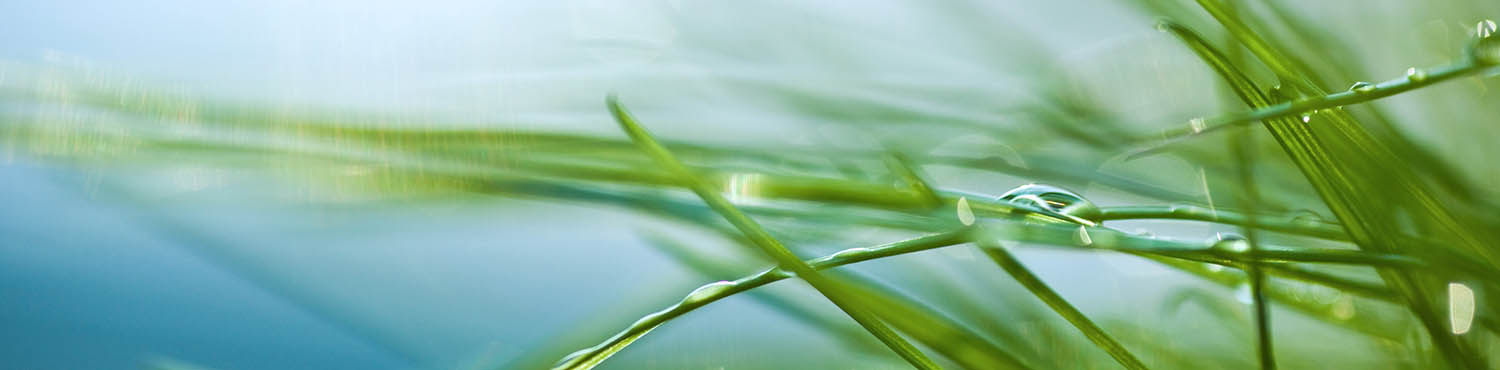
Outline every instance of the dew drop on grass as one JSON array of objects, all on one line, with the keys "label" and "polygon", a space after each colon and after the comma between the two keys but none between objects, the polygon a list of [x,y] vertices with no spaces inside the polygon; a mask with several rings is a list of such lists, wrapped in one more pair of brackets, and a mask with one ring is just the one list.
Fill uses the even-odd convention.
[{"label": "dew drop on grass", "polygon": [[1086,226],[1079,226],[1075,235],[1075,242],[1082,246],[1090,246],[1094,243]]},{"label": "dew drop on grass", "polygon": [[1466,285],[1461,283],[1450,283],[1448,287],[1448,291],[1451,327],[1453,334],[1466,334],[1470,329],[1473,321],[1475,310],[1474,291]]},{"label": "dew drop on grass", "polygon": [[1361,81],[1353,84],[1349,89],[1350,91],[1361,94],[1365,93],[1369,93],[1375,91],[1376,85],[1369,82]]},{"label": "dew drop on grass", "polygon": [[975,222],[975,217],[968,202],[965,197],[959,197],[961,198],[957,201],[956,210],[958,220],[965,226],[971,225]]},{"label": "dew drop on grass", "polygon": [[702,286],[692,291],[682,300],[682,304],[693,304],[698,303],[718,295],[726,290],[734,287],[736,283],[729,281],[719,281]]},{"label": "dew drop on grass", "polygon": [[1415,82],[1421,82],[1427,79],[1427,74],[1425,70],[1413,67],[1406,70],[1406,77],[1408,81]]},{"label": "dew drop on grass", "polygon": [[1212,247],[1217,250],[1238,254],[1249,251],[1250,247],[1249,243],[1244,237],[1237,234],[1229,233],[1220,233],[1216,238],[1216,240]]},{"label": "dew drop on grass", "polygon": [[1008,191],[1000,196],[999,200],[1015,204],[1040,208],[1045,211],[1051,212],[1063,217],[1068,221],[1088,225],[1093,225],[1102,221],[1103,215],[1101,210],[1094,204],[1076,193],[1058,187],[1042,184],[1027,184]]},{"label": "dew drop on grass", "polygon": [[1296,225],[1304,227],[1315,227],[1325,223],[1322,217],[1313,211],[1303,209],[1305,210],[1298,211],[1296,215],[1292,217],[1291,222]]},{"label": "dew drop on grass", "polygon": [[1500,64],[1500,36],[1497,36],[1497,25],[1495,21],[1491,20],[1483,20],[1476,25],[1476,39],[1471,47],[1470,53],[1476,62],[1486,65],[1493,65]]},{"label": "dew drop on grass", "polygon": [[835,261],[840,260],[853,258],[873,252],[871,249],[862,247],[856,247],[839,251],[833,254],[830,259]]},{"label": "dew drop on grass", "polygon": [[1194,133],[1200,133],[1205,130],[1206,126],[1205,122],[1203,118],[1194,118],[1189,121],[1190,127]]},{"label": "dew drop on grass", "polygon": [[1300,117],[1302,122],[1305,123],[1309,123],[1313,115],[1309,114],[1302,114]]},{"label": "dew drop on grass", "polygon": [[1162,20],[1164,21],[1159,21],[1155,23],[1154,27],[1156,31],[1163,32],[1170,32],[1170,25],[1168,21]]}]

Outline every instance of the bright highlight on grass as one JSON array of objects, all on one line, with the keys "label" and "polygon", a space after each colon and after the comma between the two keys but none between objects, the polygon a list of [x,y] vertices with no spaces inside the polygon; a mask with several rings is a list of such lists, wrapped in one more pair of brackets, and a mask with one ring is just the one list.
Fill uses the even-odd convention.
[{"label": "bright highlight on grass", "polygon": [[1449,313],[1452,331],[1453,334],[1465,334],[1469,332],[1473,321],[1476,308],[1473,289],[1461,283],[1450,283],[1448,286],[1449,308]]},{"label": "bright highlight on grass", "polygon": [[975,217],[969,204],[966,197],[960,197],[956,204],[956,215],[961,224],[966,226],[971,225],[975,222]]}]

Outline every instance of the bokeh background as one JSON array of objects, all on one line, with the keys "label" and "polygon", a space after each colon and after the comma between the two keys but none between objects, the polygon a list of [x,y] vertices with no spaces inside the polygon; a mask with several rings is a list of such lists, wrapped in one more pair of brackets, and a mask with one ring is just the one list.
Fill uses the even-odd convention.
[{"label": "bokeh background", "polygon": [[[0,2],[0,108],[7,125],[35,124],[186,135],[211,104],[385,127],[561,131],[623,138],[603,106],[604,95],[615,92],[660,136],[676,141],[788,151],[804,148],[871,149],[894,143],[920,151],[995,156],[1027,168],[1055,166],[1135,178],[1185,201],[1211,206],[1225,202],[1222,180],[1192,161],[1166,156],[1123,162],[1120,148],[1068,142],[1064,116],[1086,131],[1104,117],[1133,134],[1180,128],[1191,118],[1244,109],[1228,100],[1216,76],[1175,39],[1152,25],[1168,15],[1219,41],[1228,37],[1192,4],[1106,1],[600,1],[98,1],[58,0]],[[178,154],[114,163],[107,143],[79,140],[44,143],[0,142],[0,368],[473,369],[513,366],[592,344],[715,277],[699,275],[647,244],[642,234],[671,234],[711,250],[730,247],[708,234],[618,207],[430,191],[357,191],[338,179],[368,176],[369,168],[320,166],[289,160],[246,163]],[[1218,353],[1217,368],[1246,368],[1255,365],[1247,305],[1232,306],[1236,316],[1181,302],[1185,290],[1236,303],[1236,293],[1141,259],[1114,254],[1034,248],[1016,252],[1045,280],[1085,312],[1104,322],[1134,349],[1152,337],[1168,351]],[[1477,21],[1500,16],[1498,3],[1445,1],[1277,1],[1244,5],[1251,12],[1282,12],[1277,31],[1294,22],[1325,39],[1292,48],[1330,50],[1329,74],[1371,80],[1399,77],[1407,67],[1439,65],[1459,56]],[[605,364],[605,368],[905,368],[890,352],[856,350],[837,337],[749,297],[733,297],[672,322]],[[1383,100],[1376,107],[1491,200],[1500,174],[1494,143],[1500,107],[1495,79],[1470,78]],[[975,251],[945,249],[852,267],[915,297],[967,296],[1012,325],[1066,326]],[[1285,368],[1400,368],[1421,363],[1402,352],[1410,342],[1374,342],[1279,307],[1272,314]],[[932,167],[926,173],[943,188],[994,195],[1044,177]],[[1111,361],[1072,330],[1036,331],[1041,348],[1056,349],[1057,367],[1112,367]],[[68,99],[102,91],[120,100],[155,99],[175,123],[98,111]],[[1166,221],[1129,221],[1109,226],[1187,240],[1205,240],[1234,227]],[[1169,204],[1087,180],[1065,184],[1102,206]],[[900,233],[846,229],[837,240],[801,247],[809,256],[896,239]],[[787,282],[766,288],[829,320],[849,321],[804,285]],[[1265,190],[1301,210],[1327,214],[1305,183],[1290,181]],[[1399,315],[1399,309],[1360,302],[1356,315]],[[1307,292],[1337,306],[1357,307],[1337,292]],[[1397,332],[1417,332],[1413,323],[1397,323]]]}]

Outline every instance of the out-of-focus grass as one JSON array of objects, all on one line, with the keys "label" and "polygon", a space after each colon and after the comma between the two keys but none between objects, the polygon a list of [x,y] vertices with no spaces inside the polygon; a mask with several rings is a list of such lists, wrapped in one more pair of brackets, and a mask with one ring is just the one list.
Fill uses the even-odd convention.
[{"label": "out-of-focus grass", "polygon": [[[1014,368],[1159,368],[1317,366],[1300,359],[1321,358],[1336,364],[1354,355],[1315,353],[1300,339],[1276,337],[1271,306],[1344,331],[1350,343],[1400,349],[1381,354],[1392,367],[1495,368],[1500,283],[1500,213],[1491,184],[1473,181],[1494,174],[1470,174],[1402,132],[1428,123],[1405,123],[1379,110],[1380,99],[1415,91],[1484,80],[1500,71],[1500,40],[1492,21],[1478,19],[1467,46],[1455,48],[1449,63],[1341,88],[1361,66],[1343,67],[1350,51],[1322,26],[1293,15],[1291,3],[1232,7],[1220,0],[1199,0],[1196,5],[1141,0],[1139,9],[1163,18],[1158,25],[1216,74],[1244,107],[1208,113],[1167,130],[1134,128],[1090,98],[1053,91],[1060,84],[1042,84],[1039,100],[1018,107],[1033,120],[1019,126],[930,121],[936,135],[979,135],[1007,144],[953,155],[931,147],[932,137],[886,140],[861,149],[712,144],[656,140],[617,104],[609,106],[628,134],[615,136],[433,124],[428,128],[390,127],[363,121],[377,116],[315,114],[80,83],[64,73],[31,73],[39,89],[5,85],[3,141],[7,156],[25,155],[77,166],[151,166],[185,157],[246,168],[373,198],[481,194],[620,206],[723,236],[727,243],[756,250],[728,261],[702,255],[708,246],[682,245],[665,233],[653,243],[695,271],[724,280],[703,286],[659,312],[619,312],[605,321],[625,328],[609,339],[566,337],[508,365],[516,368],[590,368],[692,310],[740,293],[753,294],[770,306],[842,340],[852,352],[876,356],[890,350],[915,367]],[[1133,255],[1245,296],[1254,313],[1193,287],[1171,295],[1169,307],[1198,307],[1233,332],[1232,339],[1259,354],[1253,360],[1170,342],[1176,328],[1139,325],[1075,307],[1009,251],[1019,245]],[[940,248],[978,248],[1024,288],[1006,291],[1004,315],[955,288],[936,299],[909,295],[879,279],[843,270],[842,266]],[[1060,188],[1005,196],[950,187],[923,174],[932,169],[998,173],[1069,187],[1095,184],[1153,204],[1094,208],[1088,200]],[[915,113],[876,104],[823,105],[806,91],[785,90],[781,97],[793,108],[865,131],[909,130]],[[1103,171],[1103,167],[1150,157],[1173,157],[1198,169],[1204,187],[1237,195],[1208,202],[1161,184],[1153,170]],[[1148,219],[1217,223],[1242,227],[1248,241],[1185,241],[1114,229],[1118,222]],[[805,280],[860,325],[819,315],[804,302],[762,294],[755,288],[786,279]],[[840,240],[847,232],[873,228],[917,237],[808,259],[806,245]],[[1490,111],[1436,113],[1426,119],[1468,119],[1480,124],[1493,121],[1494,97],[1475,93],[1467,106],[1490,107]],[[1038,66],[1038,79],[1058,77],[1042,44],[1020,54]],[[935,277],[923,282],[941,291],[952,283]],[[761,272],[733,278],[745,266],[759,266]],[[1449,294],[1452,285],[1474,292],[1472,297]],[[1255,330],[1234,329],[1247,320]]]}]

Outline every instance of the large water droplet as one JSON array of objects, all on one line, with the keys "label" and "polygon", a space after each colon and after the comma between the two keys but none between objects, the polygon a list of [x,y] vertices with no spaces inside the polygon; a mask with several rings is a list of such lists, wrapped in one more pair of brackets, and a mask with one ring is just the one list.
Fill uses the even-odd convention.
[{"label": "large water droplet", "polygon": [[1041,184],[1028,184],[1013,189],[1001,195],[998,200],[1038,208],[1053,214],[1047,215],[1056,218],[1060,218],[1064,221],[1073,222],[1088,225],[1093,225],[1102,221],[1103,215],[1101,210],[1091,202],[1075,193],[1058,187]]},{"label": "large water droplet", "polygon": [[1244,237],[1237,234],[1229,233],[1220,233],[1216,238],[1212,248],[1222,251],[1237,254],[1249,251],[1250,247],[1249,242]]},{"label": "large water droplet", "polygon": [[1351,91],[1362,94],[1372,92],[1376,89],[1376,85],[1369,82],[1361,81],[1353,84],[1349,89]]},{"label": "large water droplet", "polygon": [[1406,77],[1409,81],[1414,82],[1421,82],[1427,79],[1427,74],[1425,70],[1413,67],[1407,69],[1406,73]]}]

